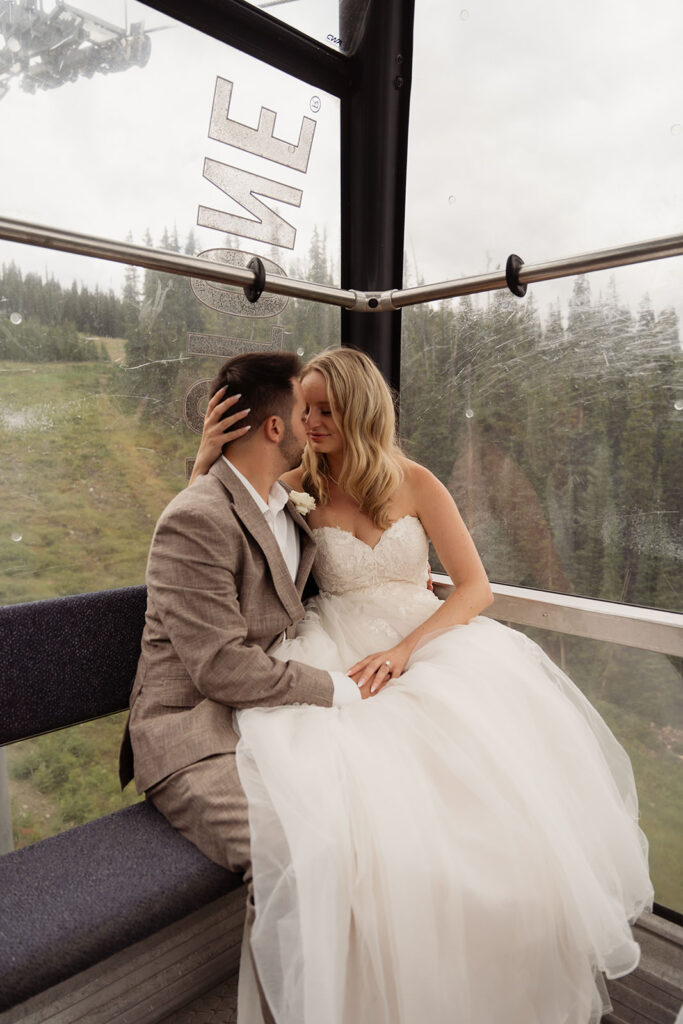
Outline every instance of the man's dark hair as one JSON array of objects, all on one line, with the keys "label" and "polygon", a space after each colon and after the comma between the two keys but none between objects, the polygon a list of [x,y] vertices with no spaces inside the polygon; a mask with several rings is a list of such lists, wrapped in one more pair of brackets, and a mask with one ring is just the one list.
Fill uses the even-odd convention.
[{"label": "man's dark hair", "polygon": [[269,415],[279,415],[289,426],[294,397],[291,381],[299,376],[302,366],[300,359],[296,354],[284,351],[247,353],[230,358],[221,368],[211,384],[209,394],[210,398],[222,387],[227,386],[228,390],[225,396],[241,394],[239,402],[228,410],[227,415],[231,415],[243,409],[250,408],[249,415],[236,423],[235,428],[250,425],[253,431],[258,428]]}]

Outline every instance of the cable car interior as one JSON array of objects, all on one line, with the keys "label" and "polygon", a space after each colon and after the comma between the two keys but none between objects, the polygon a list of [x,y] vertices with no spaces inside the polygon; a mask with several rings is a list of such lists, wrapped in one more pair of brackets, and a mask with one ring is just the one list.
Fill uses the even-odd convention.
[{"label": "cable car interior", "polygon": [[[683,1020],[683,653],[681,508],[683,391],[681,235],[683,136],[678,41],[683,33],[683,8],[664,0],[657,18],[634,0],[553,6],[530,0],[239,0],[78,0],[0,0],[0,121],[4,141],[0,214],[0,436],[3,494],[0,510],[0,1023],[236,1021],[236,987],[244,914],[242,880],[208,860],[130,788],[120,793],[116,760],[144,625],[146,557],[156,518],[190,477],[211,380],[221,360],[241,352],[286,349],[306,358],[341,343],[370,353],[394,391],[403,450],[433,471],[453,495],[488,568],[495,600],[485,613],[530,635],[576,681],[622,743],[634,764],[656,903],[634,926],[643,956],[636,972],[610,984],[610,1023]],[[452,584],[432,551],[434,588],[444,596]]]}]

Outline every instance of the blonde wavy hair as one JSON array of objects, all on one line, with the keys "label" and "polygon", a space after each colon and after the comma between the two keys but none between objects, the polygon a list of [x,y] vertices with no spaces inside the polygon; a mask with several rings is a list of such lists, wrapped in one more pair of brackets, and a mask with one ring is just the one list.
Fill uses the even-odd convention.
[{"label": "blonde wavy hair", "polygon": [[[325,351],[313,357],[304,367],[300,376],[301,381],[312,371],[317,371],[324,377],[333,420],[343,439],[343,466],[337,482],[341,489],[352,498],[380,529],[386,529],[390,524],[387,504],[404,477],[400,463],[401,452],[396,439],[396,422],[392,395],[378,368],[369,356],[350,347]],[[317,453],[307,444],[303,457],[303,486],[322,505],[329,503],[330,466],[324,453]]]}]

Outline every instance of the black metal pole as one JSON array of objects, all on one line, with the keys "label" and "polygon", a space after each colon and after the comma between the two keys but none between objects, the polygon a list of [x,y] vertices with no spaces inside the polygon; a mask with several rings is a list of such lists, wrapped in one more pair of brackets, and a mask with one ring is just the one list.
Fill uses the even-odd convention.
[{"label": "black metal pole", "polygon": [[341,95],[347,90],[349,78],[353,75],[353,59],[332,50],[244,0],[193,0],[192,4],[184,0],[147,0],[148,5],[161,12],[317,87],[336,95]]},{"label": "black metal pole", "polygon": [[[377,291],[399,287],[403,274],[404,226],[409,109],[412,68],[412,43],[414,0],[372,0],[363,36],[354,55],[354,74],[350,90],[341,101],[341,285],[346,288],[350,282],[362,290]],[[342,344],[362,349],[372,355],[392,387],[398,391],[400,384],[401,312],[372,317],[342,310]]]}]

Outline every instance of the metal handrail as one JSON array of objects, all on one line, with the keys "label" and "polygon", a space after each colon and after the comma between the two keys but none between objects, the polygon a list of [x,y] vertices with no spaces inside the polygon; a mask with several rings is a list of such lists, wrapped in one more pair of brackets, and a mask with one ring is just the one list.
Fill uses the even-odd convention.
[{"label": "metal handrail", "polygon": [[[7,218],[0,218],[0,239],[93,257],[187,277],[192,277],[245,288],[256,284],[256,273],[249,269],[217,264],[201,258]],[[403,289],[392,289],[376,292],[337,288],[279,275],[266,276],[264,292],[337,306],[357,312],[379,312],[394,311],[406,306],[506,288],[508,284],[504,271]],[[517,279],[521,285],[683,255],[683,233],[536,264],[522,265]]]},{"label": "metal handrail", "polygon": [[[522,265],[518,275],[519,283],[525,285],[536,282],[567,277],[644,262],[683,255],[683,233],[587,253],[537,264]],[[398,308],[417,303],[507,288],[506,272],[498,272],[477,277],[454,280],[395,291],[391,293],[393,307]]]},{"label": "metal handrail", "polygon": [[[256,282],[254,270],[215,263],[208,260],[162,249],[157,249],[7,218],[0,218],[0,239],[107,260],[185,277],[191,277],[244,288],[253,286]],[[349,308],[355,304],[357,297],[355,292],[335,288],[283,276],[267,276],[264,291],[273,294],[301,298]]]},{"label": "metal handrail", "polygon": [[[532,626],[568,635],[603,641],[679,657],[683,656],[683,614],[667,611],[494,583],[492,587],[495,602],[482,613],[497,620],[527,626]],[[433,574],[435,590],[439,596],[445,597],[453,588],[449,578],[441,574]]]}]

